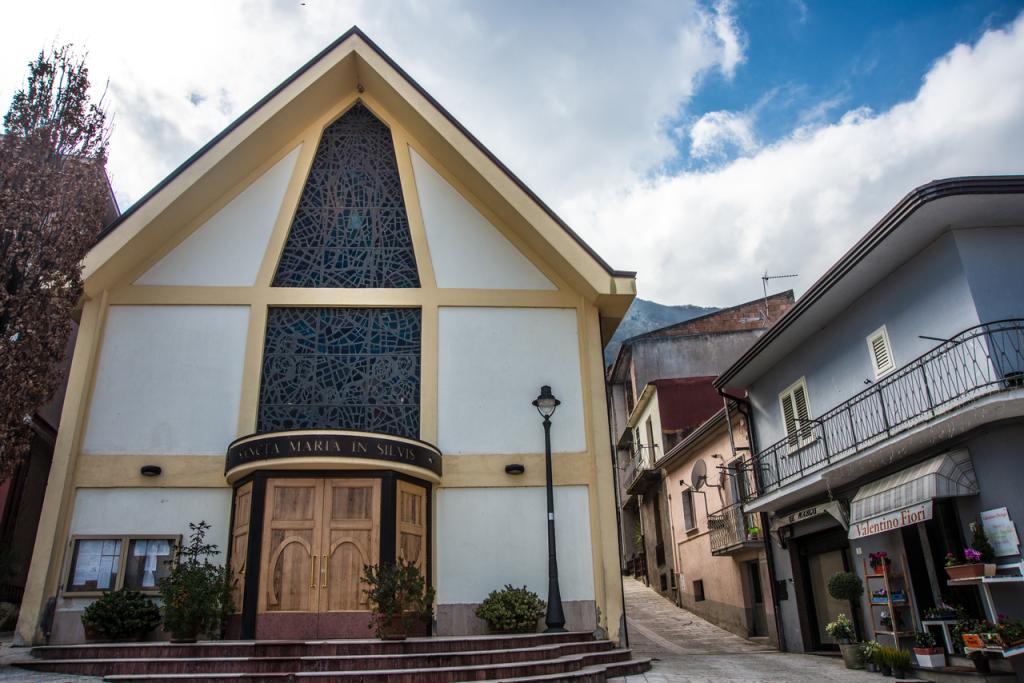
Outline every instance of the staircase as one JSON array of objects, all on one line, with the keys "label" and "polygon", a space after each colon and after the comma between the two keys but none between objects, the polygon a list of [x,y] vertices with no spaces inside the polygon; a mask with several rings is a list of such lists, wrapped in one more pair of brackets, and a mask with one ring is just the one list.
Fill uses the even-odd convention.
[{"label": "staircase", "polygon": [[453,683],[461,681],[514,681],[603,683],[610,678],[642,673],[650,669],[650,659],[632,659],[628,649],[615,649],[612,641],[596,640],[589,631],[552,634],[501,635],[458,637],[410,638],[404,641],[357,640],[323,641],[215,641],[192,644],[142,643],[33,647],[33,660],[18,662],[18,666],[40,672],[102,676],[106,682],[152,683],[182,680],[191,683],[276,683],[285,681],[375,683]]}]

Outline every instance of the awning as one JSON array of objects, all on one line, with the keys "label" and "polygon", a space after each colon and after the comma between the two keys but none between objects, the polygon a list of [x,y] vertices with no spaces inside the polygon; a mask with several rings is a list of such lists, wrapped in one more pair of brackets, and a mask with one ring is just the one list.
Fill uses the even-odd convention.
[{"label": "awning", "polygon": [[980,493],[968,449],[962,448],[934,458],[860,488],[851,503],[851,523],[855,524],[924,503],[936,498],[972,495]]},{"label": "awning", "polygon": [[773,516],[769,532],[781,547],[782,541],[779,531],[783,526],[788,526],[804,520],[825,514],[829,514],[842,524],[844,529],[849,529],[849,518],[845,507],[841,501],[833,500],[819,505],[806,508],[792,513]]}]

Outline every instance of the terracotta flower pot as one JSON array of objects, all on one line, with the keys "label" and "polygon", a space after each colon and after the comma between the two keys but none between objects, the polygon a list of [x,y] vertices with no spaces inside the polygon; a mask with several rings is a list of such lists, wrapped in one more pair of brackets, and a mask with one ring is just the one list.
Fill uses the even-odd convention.
[{"label": "terracotta flower pot", "polygon": [[83,625],[86,642],[88,644],[110,643],[111,639],[105,636],[99,632],[94,630],[91,627]]},{"label": "terracotta flower pot", "polygon": [[891,569],[892,565],[890,564],[884,564],[873,568],[876,575],[880,575],[888,573],[891,573]]},{"label": "terracotta flower pot", "polygon": [[945,568],[949,578],[955,580],[982,577],[985,572],[985,565],[981,564],[969,564],[967,565],[950,566]]},{"label": "terracotta flower pot", "polygon": [[197,642],[197,637],[202,625],[201,622],[194,622],[182,633],[172,632],[170,640],[171,643],[193,643]]},{"label": "terracotta flower pot", "polygon": [[382,640],[406,640],[408,633],[408,629],[406,629],[404,622],[404,613],[394,613],[387,617],[382,616],[377,618],[383,618],[388,626],[386,629],[382,629],[383,633]]}]

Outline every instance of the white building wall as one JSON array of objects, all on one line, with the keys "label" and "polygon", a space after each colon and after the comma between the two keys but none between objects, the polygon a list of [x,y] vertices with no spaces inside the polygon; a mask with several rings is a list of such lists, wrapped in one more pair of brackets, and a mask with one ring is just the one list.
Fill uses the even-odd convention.
[{"label": "white building wall", "polygon": [[[542,487],[480,488],[438,489],[437,494],[437,604],[479,604],[492,590],[499,590],[508,584],[518,587],[525,586],[545,600],[548,592],[548,575],[546,491]],[[560,593],[564,601],[595,600],[588,489],[585,485],[554,488],[556,539]]]},{"label": "white building wall", "polygon": [[552,452],[584,452],[586,448],[579,342],[575,309],[477,308],[441,307],[439,311],[438,364],[438,446],[444,454],[521,453],[544,453],[544,435],[541,418],[532,404],[543,385],[549,385],[561,403],[552,419]]},{"label": "white building wall", "polygon": [[133,284],[140,285],[245,286],[253,286],[266,251],[268,242],[281,209],[285,193],[292,177],[301,148],[300,144],[227,204],[159,261]]},{"label": "white building wall", "polygon": [[521,289],[528,290],[553,290],[557,289],[515,246],[425,160],[410,148],[416,186],[436,282],[439,288]]},{"label": "white building wall", "polygon": [[236,439],[249,314],[248,306],[112,306],[109,311],[83,449],[88,454],[223,455],[229,443]]}]

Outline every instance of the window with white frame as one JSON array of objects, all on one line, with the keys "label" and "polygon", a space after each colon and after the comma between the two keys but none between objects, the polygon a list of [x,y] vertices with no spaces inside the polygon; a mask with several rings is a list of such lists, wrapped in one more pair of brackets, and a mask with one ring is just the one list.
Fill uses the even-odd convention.
[{"label": "window with white frame", "polygon": [[180,543],[182,536],[148,536],[90,535],[73,537],[71,543],[71,555],[63,594],[69,596],[99,595],[106,591],[113,591],[124,588],[152,594],[158,594],[158,581],[169,574],[174,547]]},{"label": "window with white frame", "polygon": [[693,501],[693,493],[691,489],[686,489],[681,492],[680,498],[683,510],[684,527],[685,531],[691,531],[696,529],[696,516]]},{"label": "window with white frame", "polygon": [[867,337],[867,342],[873,370],[877,379],[893,371],[896,367],[891,345],[887,333],[886,325],[884,325]]},{"label": "window with white frame", "polygon": [[789,449],[794,450],[799,449],[814,440],[813,425],[809,408],[809,402],[805,378],[803,377],[779,395],[780,405],[786,433]]}]

